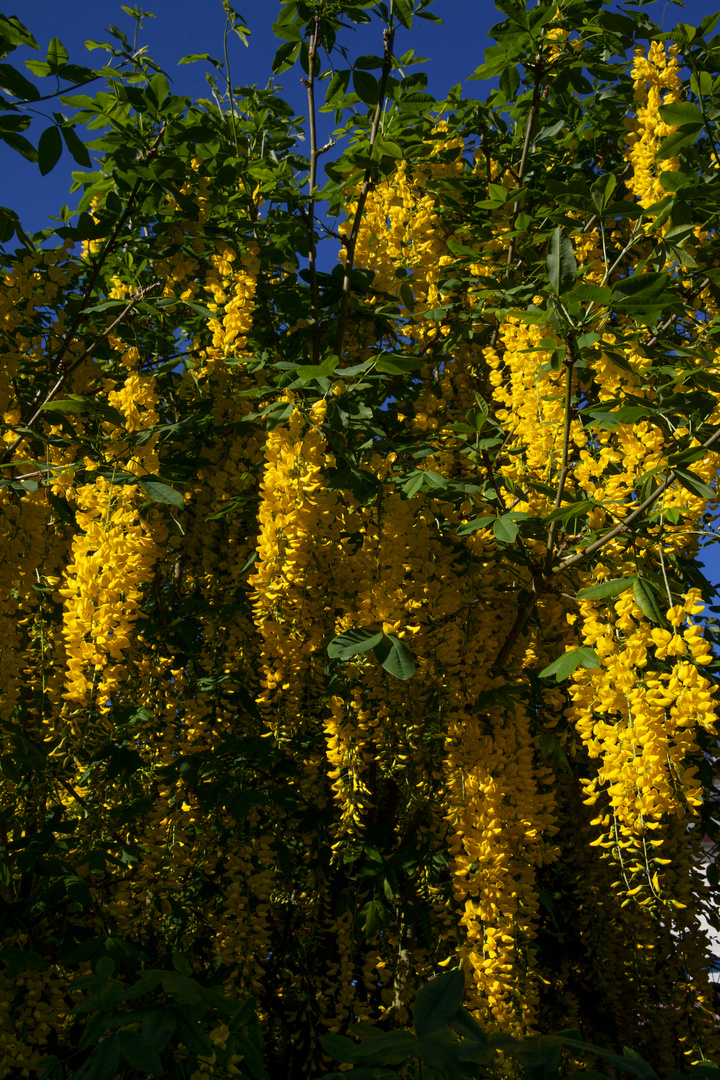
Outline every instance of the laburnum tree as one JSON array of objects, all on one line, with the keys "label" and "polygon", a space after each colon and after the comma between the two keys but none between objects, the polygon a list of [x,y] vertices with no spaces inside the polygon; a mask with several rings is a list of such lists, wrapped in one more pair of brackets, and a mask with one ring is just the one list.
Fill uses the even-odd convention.
[{"label": "laburnum tree", "polygon": [[[75,157],[75,208],[32,236],[10,208],[1,212],[0,735],[1,869],[0,1078],[309,1077],[327,1073],[338,1037],[408,1036],[415,995],[443,971],[463,971],[467,1029],[501,1040],[573,1028],[608,1052],[630,1046],[658,1071],[686,1070],[719,1052],[706,928],[716,926],[716,684],[710,588],[696,557],[712,526],[720,445],[720,146],[720,42],[716,15],[663,33],[639,3],[604,6],[600,0],[502,0],[484,63],[470,77],[485,97],[433,99],[411,48],[413,21],[443,16],[428,0],[291,0],[274,10],[279,47],[267,88],[235,85],[227,46],[246,26],[228,3],[224,58],[189,57],[211,71],[207,101],[178,95],[140,45],[112,27],[103,68],[77,66],[56,37],[42,61],[32,32],[13,16],[0,17],[0,138],[48,173],[63,155]],[[480,1050],[458,1062],[446,1045],[425,1054],[418,1077],[487,1076]],[[374,24],[378,55],[351,56],[349,29]],[[302,118],[283,99],[277,81],[303,80],[309,104]],[[393,1062],[367,1053],[357,1077]]]}]

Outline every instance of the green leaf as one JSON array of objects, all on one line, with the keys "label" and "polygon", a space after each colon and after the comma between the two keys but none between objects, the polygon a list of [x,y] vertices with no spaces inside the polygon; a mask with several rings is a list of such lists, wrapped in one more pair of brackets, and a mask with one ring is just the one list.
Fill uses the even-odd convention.
[{"label": "green leaf", "polygon": [[0,64],[0,88],[16,98],[28,100],[37,100],[40,96],[39,90],[19,72],[9,64]]},{"label": "green leaf", "polygon": [[408,1058],[416,1056],[417,1040],[412,1033],[405,1031],[391,1031],[370,1038],[358,1044],[345,1037],[330,1033],[320,1036],[320,1042],[325,1052],[336,1060],[350,1064],[361,1063],[378,1066],[400,1064]]},{"label": "green leaf", "polygon": [[634,575],[625,577],[608,580],[593,586],[582,589],[577,594],[577,599],[606,599],[620,594],[632,588],[637,579]]},{"label": "green leaf", "polygon": [[697,140],[698,129],[694,127],[689,128],[691,129],[681,128],[667,136],[660,145],[655,154],[656,159],[663,160],[677,156],[679,151],[684,148],[693,144]]},{"label": "green leaf", "polygon": [[117,427],[124,427],[125,419],[118,410],[102,401],[82,395],[72,395],[67,399],[53,400],[44,404],[40,407],[41,411],[57,412],[63,415],[93,415],[109,421]]},{"label": "green leaf", "polygon": [[283,43],[276,52],[272,62],[271,69],[274,74],[281,74],[290,69],[296,61],[301,51],[302,42],[288,41]]},{"label": "green leaf", "polygon": [[504,543],[510,544],[514,543],[518,533],[518,526],[510,515],[506,514],[496,519],[493,525],[493,532],[497,540]]},{"label": "green leaf", "polygon": [[7,113],[0,116],[0,131],[20,132],[26,130],[29,126],[31,122],[31,117],[18,113]]},{"label": "green leaf", "polygon": [[355,1060],[355,1054],[358,1044],[347,1037],[332,1033],[320,1034],[319,1040],[322,1047],[326,1054],[334,1060],[344,1064],[352,1064]]},{"label": "green leaf", "polygon": [[605,1049],[576,1038],[565,1037],[561,1033],[557,1037],[565,1047],[584,1056],[589,1053],[602,1059],[621,1071],[629,1073],[635,1076],[640,1080],[657,1080],[657,1075],[650,1065],[638,1055],[634,1058],[618,1055]]},{"label": "green leaf", "polygon": [[489,413],[489,408],[487,404],[483,403],[472,408],[465,413],[465,418],[469,426],[479,433],[487,420]]},{"label": "green leaf", "polygon": [[423,319],[436,323],[441,323],[445,318],[450,307],[446,305],[447,306],[426,310],[422,315]]},{"label": "green leaf", "polygon": [[659,106],[659,113],[661,118],[666,124],[676,127],[687,127],[691,125],[698,129],[702,128],[704,123],[702,111],[697,105],[686,101],[678,101]]},{"label": "green leaf", "polygon": [[695,474],[689,470],[676,467],[673,470],[674,474],[679,482],[684,488],[703,500],[711,500],[715,499],[716,495],[715,491],[705,482]]},{"label": "green leaf", "polygon": [[368,105],[377,105],[380,95],[380,87],[376,78],[367,71],[363,70],[355,69],[352,74],[353,86],[355,92],[362,102]]},{"label": "green leaf", "polygon": [[373,151],[374,155],[382,157],[383,156],[390,157],[397,160],[402,159],[404,155],[402,149],[399,144],[378,135],[373,146]]},{"label": "green leaf", "polygon": [[[272,24],[272,28],[274,36],[285,41],[301,42],[303,38],[301,23],[294,18],[296,13],[292,13],[292,17],[284,19],[280,19]],[[287,6],[284,10],[287,12]]]},{"label": "green leaf", "polygon": [[375,648],[383,639],[383,633],[370,630],[358,629],[351,629],[336,637],[328,644],[327,651],[329,657],[347,661],[358,655],[365,653]]},{"label": "green leaf", "polygon": [[5,207],[0,207],[0,243],[4,244],[10,240],[14,234],[19,223],[17,216],[13,211]]},{"label": "green leaf", "polygon": [[163,1066],[160,1058],[157,1053],[142,1034],[136,1031],[124,1030],[119,1033],[119,1046],[121,1055],[130,1066],[141,1073],[148,1073],[153,1076],[161,1076],[163,1072]]},{"label": "green leaf", "polygon": [[606,305],[612,300],[612,290],[609,288],[588,283],[581,283],[574,288],[571,295],[571,300],[578,300],[582,302],[591,302]]},{"label": "green leaf", "polygon": [[61,128],[62,135],[68,150],[73,158],[77,163],[86,167],[91,167],[92,163],[90,156],[86,147],[77,134],[73,126],[67,125],[63,125]]},{"label": "green leaf", "polygon": [[325,94],[325,103],[329,104],[346,93],[349,83],[351,72],[348,68],[334,72],[329,81]]},{"label": "green leaf", "polygon": [[408,0],[391,0],[391,9],[393,14],[405,29],[412,30],[413,9]]},{"label": "green leaf", "polygon": [[486,526],[497,519],[493,516],[484,516],[479,518],[469,521],[459,526],[456,531],[458,536],[468,535],[480,529],[487,527]]},{"label": "green leaf", "polygon": [[668,465],[672,468],[683,463],[690,464],[704,459],[707,455],[708,451],[702,446],[698,446],[674,453],[668,456],[667,461]]},{"label": "green leaf", "polygon": [[237,1051],[244,1057],[244,1063],[249,1069],[255,1080],[269,1080],[269,1076],[263,1064],[263,1057],[261,1053],[253,1044],[248,1037],[240,1033],[234,1035]]},{"label": "green leaf", "polygon": [[609,201],[615,189],[617,182],[616,177],[612,174],[599,177],[597,181],[592,185],[591,192],[592,199],[598,214],[602,214]]},{"label": "green leaf", "polygon": [[592,500],[580,500],[579,502],[564,505],[559,507],[546,516],[544,520],[547,524],[557,520],[562,521],[569,520],[583,516],[596,505]]},{"label": "green leaf", "polygon": [[600,660],[596,652],[588,646],[584,646],[578,649],[566,652],[541,671],[538,676],[542,678],[555,674],[556,682],[560,683],[566,679],[580,666],[590,669],[600,668]]},{"label": "green leaf", "polygon": [[205,53],[203,54],[189,54],[178,60],[178,64],[187,64],[204,61],[211,61],[215,66],[219,66],[219,61],[213,59],[209,54]]},{"label": "green leaf", "polygon": [[39,77],[48,77],[52,72],[52,68],[47,62],[38,60],[26,60],[25,65],[32,73]]},{"label": "green leaf", "polygon": [[636,603],[645,617],[656,623],[665,623],[665,618],[659,607],[654,589],[648,582],[637,577],[633,584],[633,595]]},{"label": "green leaf", "polygon": [[463,970],[453,970],[440,974],[424,985],[417,994],[413,1008],[413,1020],[416,1033],[420,1036],[426,1036],[450,1023],[455,1017],[462,1006],[465,992],[465,976]]},{"label": "green leaf", "polygon": [[302,365],[297,368],[297,376],[305,381],[309,381],[321,377],[327,377],[333,374],[340,361],[338,356],[334,355],[330,355],[318,365]]},{"label": "green leaf", "polygon": [[22,135],[12,132],[0,132],[0,138],[18,152],[29,161],[34,162],[38,162],[38,153],[30,142]]},{"label": "green leaf", "polygon": [[448,479],[443,475],[429,469],[423,471],[422,475],[423,475],[424,486],[429,489],[440,489],[445,490],[448,486]]},{"label": "green leaf", "polygon": [[561,295],[573,287],[577,277],[577,264],[570,239],[563,231],[559,225],[554,231],[549,242],[547,261],[547,270],[551,286],[556,295]]},{"label": "green leaf", "polygon": [[139,485],[150,499],[155,502],[173,505],[179,508],[184,508],[185,503],[182,495],[172,487],[154,479],[140,478]]},{"label": "green leaf", "polygon": [[173,966],[176,972],[185,977],[190,978],[192,977],[193,971],[192,967],[188,960],[181,953],[175,952],[172,957]]},{"label": "green leaf", "polygon": [[155,1054],[160,1053],[169,1043],[176,1026],[176,1019],[174,1014],[170,1009],[161,1006],[153,1010],[143,1022],[141,1031],[144,1038]]},{"label": "green leaf", "polygon": [[19,45],[25,45],[39,51],[39,47],[33,36],[16,16],[7,17],[0,14],[0,40],[4,39],[13,48]]},{"label": "green leaf", "polygon": [[667,273],[635,273],[618,281],[613,290],[614,298],[621,300],[629,299],[636,301],[642,298],[646,299],[661,294],[664,290],[667,283]]},{"label": "green leaf", "polygon": [[482,1047],[487,1051],[488,1047],[488,1040],[485,1031],[479,1023],[465,1007],[461,1007],[457,1012],[449,1025],[465,1039],[469,1039],[474,1043]]},{"label": "green leaf", "polygon": [[401,490],[407,498],[411,498],[422,488],[424,480],[424,474],[421,470],[412,475],[408,481],[403,486]]},{"label": "green leaf", "polygon": [[158,72],[149,83],[146,92],[150,94],[156,102],[159,109],[169,94],[169,85],[166,77],[162,72]]},{"label": "green leaf", "polygon": [[373,648],[373,653],[387,672],[400,680],[408,680],[414,675],[416,668],[411,655],[405,643],[394,635],[381,634],[381,640]]},{"label": "green leaf", "polygon": [[114,1033],[101,1041],[93,1050],[87,1062],[68,1079],[71,1080],[94,1080],[105,1080],[115,1077],[119,1065],[120,1055],[119,1035]]},{"label": "green leaf", "polygon": [[499,87],[508,102],[513,100],[519,88],[521,79],[520,73],[516,66],[508,66],[504,68],[499,80]]},{"label": "green leaf", "polygon": [[40,137],[38,144],[38,162],[41,174],[45,175],[49,173],[57,163],[62,153],[63,143],[59,128],[54,125],[45,129]]},{"label": "green leaf", "polygon": [[175,1008],[177,1038],[190,1052],[201,1055],[212,1056],[213,1048],[209,1039],[205,1036],[197,1023],[189,1018],[181,1008]]},{"label": "green leaf", "polygon": [[385,354],[375,365],[377,371],[384,374],[400,375],[413,374],[428,363],[426,358],[409,356],[395,355],[389,355]]},{"label": "green leaf", "polygon": [[46,56],[46,62],[54,68],[60,67],[66,64],[69,58],[67,51],[57,37],[53,37],[50,42]]},{"label": "green leaf", "polygon": [[164,976],[162,980],[162,987],[165,992],[171,994],[175,999],[183,1004],[192,1005],[196,1004],[202,999],[201,989],[199,985],[195,980],[174,972]]}]

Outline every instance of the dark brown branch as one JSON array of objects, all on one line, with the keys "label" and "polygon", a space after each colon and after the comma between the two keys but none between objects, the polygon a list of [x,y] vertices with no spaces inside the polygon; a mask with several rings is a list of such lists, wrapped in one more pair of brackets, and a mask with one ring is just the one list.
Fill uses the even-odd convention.
[{"label": "dark brown branch", "polygon": [[[569,471],[569,451],[571,427],[572,395],[573,374],[575,365],[578,359],[574,335],[571,330],[567,336],[564,364],[566,369],[565,404],[561,470],[559,476],[554,508],[556,511],[560,508]],[[551,569],[556,532],[558,523],[556,519],[550,523],[547,541],[546,572]]]},{"label": "dark brown branch", "polygon": [[538,594],[535,588],[535,582],[533,582],[533,590],[527,600],[520,606],[515,620],[503,644],[490,669],[490,675],[494,678],[500,674],[513,649],[526,621],[532,612],[537,602]]}]

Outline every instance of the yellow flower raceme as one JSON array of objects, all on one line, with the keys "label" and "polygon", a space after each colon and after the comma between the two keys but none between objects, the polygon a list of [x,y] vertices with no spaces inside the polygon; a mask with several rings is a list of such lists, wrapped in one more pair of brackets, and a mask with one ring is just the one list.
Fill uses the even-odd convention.
[{"label": "yellow flower raceme", "polygon": [[158,543],[164,539],[162,527],[152,530],[141,518],[138,509],[138,490],[134,487],[117,488],[104,478],[77,490],[77,517],[79,531],[73,542],[71,559],[66,569],[64,586],[59,590],[65,605],[63,625],[67,663],[66,699],[80,705],[93,698],[101,712],[107,709],[113,693],[124,676],[122,661],[130,645],[139,613],[143,586],[152,580],[153,568],[160,551]]},{"label": "yellow flower raceme", "polygon": [[656,152],[663,140],[676,130],[660,118],[659,107],[680,100],[682,83],[677,46],[672,45],[666,54],[664,43],[653,41],[646,56],[642,49],[636,50],[632,73],[637,109],[636,118],[629,123],[630,131],[627,138],[628,158],[634,172],[628,183],[629,189],[636,195],[641,206],[648,208],[665,196],[667,192],[659,182],[660,171],[677,171],[680,165],[679,158],[671,158],[656,162]]}]

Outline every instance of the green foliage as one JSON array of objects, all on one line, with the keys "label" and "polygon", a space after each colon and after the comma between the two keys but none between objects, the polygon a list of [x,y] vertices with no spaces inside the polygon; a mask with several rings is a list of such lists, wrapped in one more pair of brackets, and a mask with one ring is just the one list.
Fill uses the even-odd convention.
[{"label": "green foliage", "polygon": [[[413,1080],[449,1080],[454,1077],[481,1080],[507,1075],[508,1059],[512,1060],[521,1075],[530,1080],[558,1080],[562,1077],[590,1077],[595,1080],[601,1077],[628,1074],[639,1080],[658,1080],[657,1072],[639,1055],[627,1047],[621,1056],[584,1041],[579,1031],[571,1030],[551,1035],[517,1039],[507,1035],[488,1035],[463,1007],[464,977],[462,971],[448,971],[437,976],[419,992],[413,1009],[415,1036],[408,1032],[379,1033],[369,1025],[358,1025],[355,1032],[360,1041],[330,1034],[321,1038],[324,1051],[337,1062],[359,1067],[327,1074],[323,1080],[337,1080],[348,1076],[356,1080],[392,1080],[395,1076]],[[715,1080],[720,1073],[714,1064],[708,1062],[697,1066],[684,1075],[694,1080]],[[583,1061],[582,1071],[568,1072],[569,1058]],[[679,1080],[680,1074],[670,1073],[666,1080]],[[596,1068],[588,1068],[586,1063],[592,1063]]]},{"label": "green foliage", "polygon": [[[264,1065],[262,1035],[252,999],[238,1002],[198,981],[188,960],[177,952],[172,957],[172,968],[161,970],[148,967],[148,958],[129,942],[115,937],[90,936],[65,954],[66,963],[90,962],[93,972],[68,984],[69,993],[84,991],[82,1003],[72,1010],[70,1072],[56,1054],[45,1057],[38,1067],[41,1080],[113,1080],[117,1075],[129,1080],[143,1076],[184,1078],[212,1058],[221,1068],[242,1056],[247,1063],[252,1080],[269,1080]],[[215,973],[213,984],[218,987],[220,972]],[[43,961],[39,958],[26,960],[25,965]]]}]

